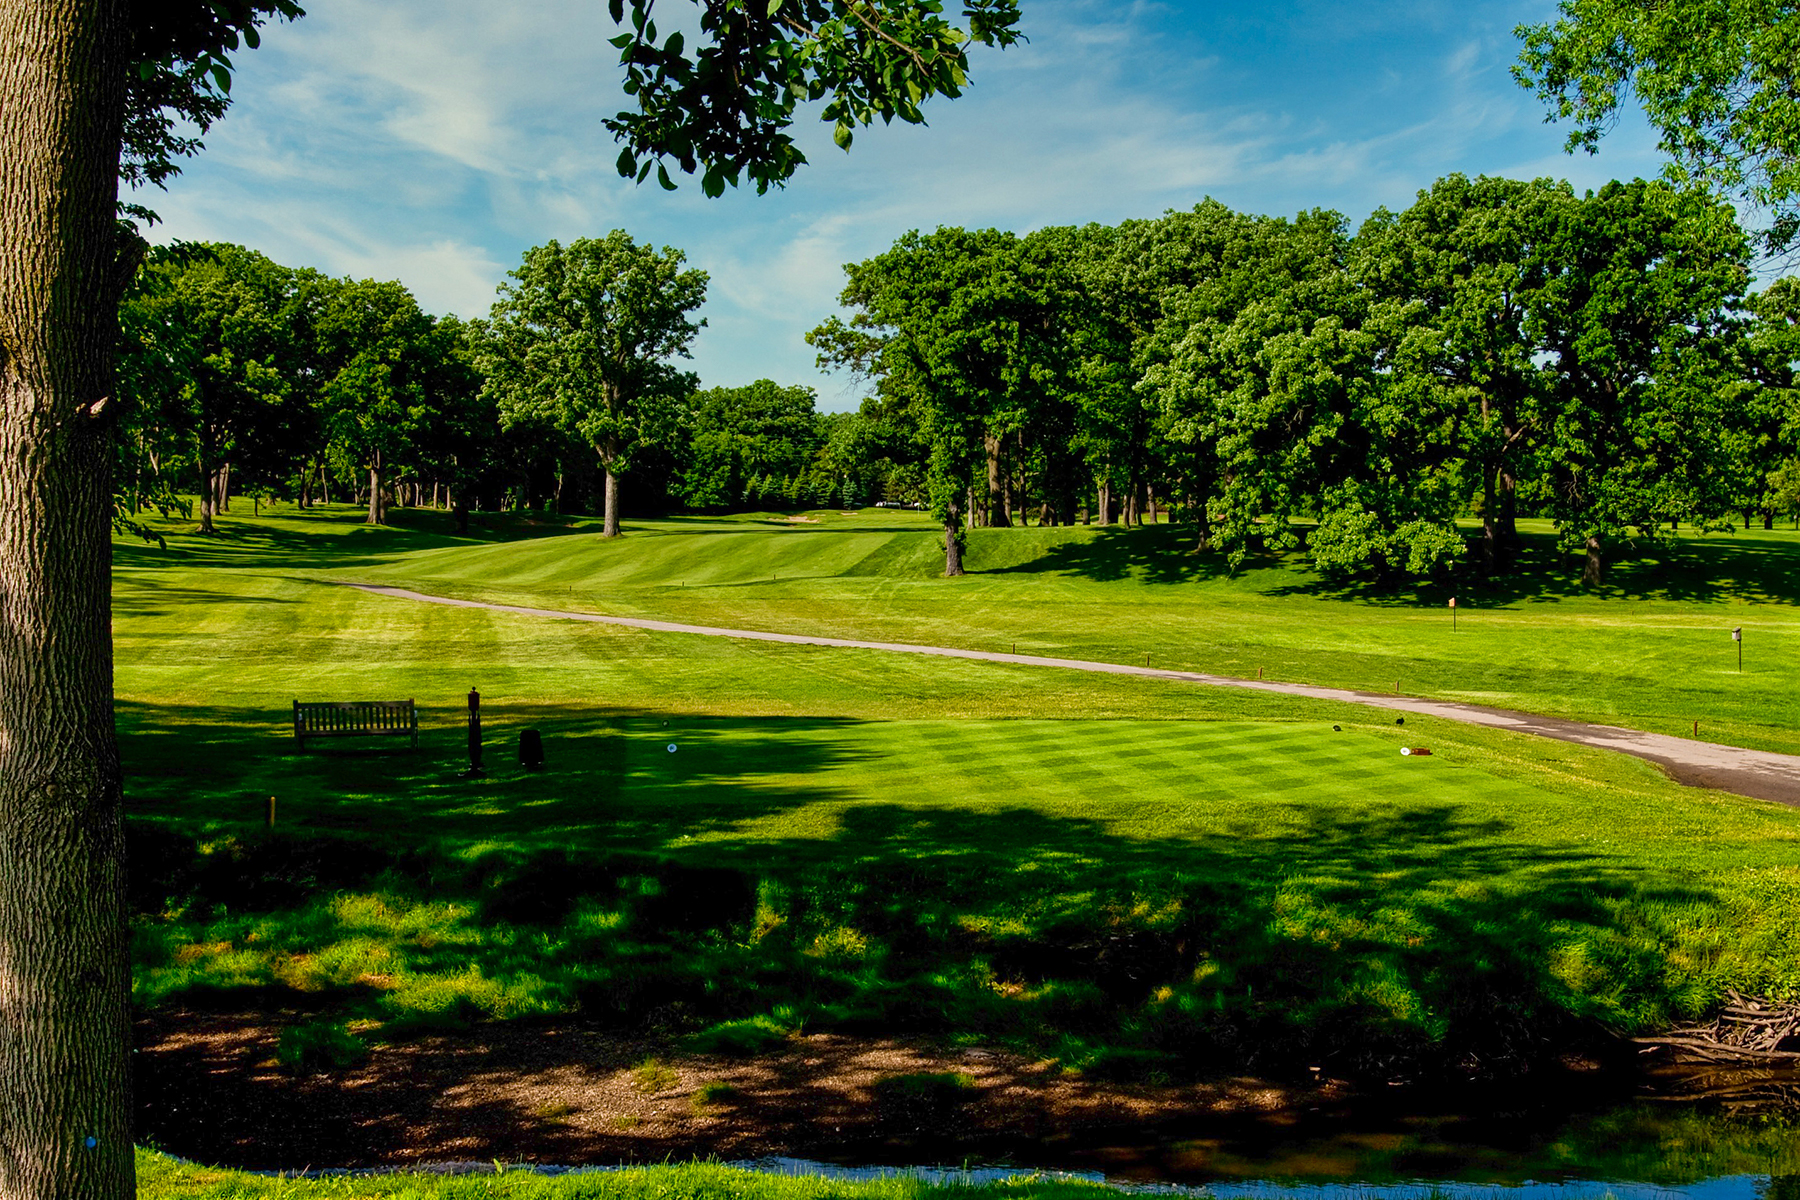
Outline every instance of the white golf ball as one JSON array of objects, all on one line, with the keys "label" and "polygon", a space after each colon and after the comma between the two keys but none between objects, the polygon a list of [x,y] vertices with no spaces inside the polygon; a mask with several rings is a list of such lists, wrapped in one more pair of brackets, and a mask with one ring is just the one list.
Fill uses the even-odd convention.
[{"label": "white golf ball", "polygon": [[1411,748],[1403,747],[1400,751],[1401,756],[1410,756],[1412,752]]}]

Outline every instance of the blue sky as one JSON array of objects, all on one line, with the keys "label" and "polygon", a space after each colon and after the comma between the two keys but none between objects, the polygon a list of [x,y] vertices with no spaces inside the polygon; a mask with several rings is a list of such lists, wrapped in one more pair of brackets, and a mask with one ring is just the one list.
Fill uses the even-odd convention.
[{"label": "blue sky", "polygon": [[690,180],[676,194],[618,179],[602,119],[623,106],[605,4],[592,0],[492,4],[465,0],[312,0],[305,20],[265,32],[263,49],[241,55],[232,111],[166,194],[148,198],[164,219],[161,236],[241,242],[290,265],[404,281],[432,312],[484,315],[499,281],[529,245],[625,229],[641,240],[680,247],[713,278],[692,365],[707,386],[768,378],[817,386],[824,409],[855,407],[854,384],[818,373],[802,334],[834,311],[843,263],[879,253],[906,229],[953,225],[1014,228],[1151,216],[1211,196],[1242,210],[1282,214],[1326,206],[1359,221],[1377,206],[1399,207],[1446,172],[1565,177],[1584,187],[1659,170],[1652,134],[1628,119],[1593,157],[1561,153],[1563,133],[1510,78],[1516,24],[1550,17],[1552,0],[1444,0],[1131,3],[1120,0],[1022,0],[1029,45],[977,54],[966,96],[929,105],[930,126],[864,130],[846,155],[810,113],[799,132],[811,164],[783,191],[706,200]]}]

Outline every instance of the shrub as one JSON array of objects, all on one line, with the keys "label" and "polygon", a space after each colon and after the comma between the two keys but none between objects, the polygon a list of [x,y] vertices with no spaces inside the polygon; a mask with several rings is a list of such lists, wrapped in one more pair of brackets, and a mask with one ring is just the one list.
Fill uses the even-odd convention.
[{"label": "shrub", "polygon": [[763,1053],[787,1041],[791,1031],[771,1017],[759,1015],[751,1018],[721,1022],[688,1038],[688,1046],[697,1053],[733,1057],[748,1057]]},{"label": "shrub", "polygon": [[652,1055],[640,1061],[633,1069],[634,1081],[639,1090],[647,1094],[654,1094],[670,1090],[679,1085],[679,1075],[672,1067]]},{"label": "shrub", "polygon": [[695,1092],[691,1101],[691,1106],[696,1113],[703,1113],[715,1108],[732,1106],[740,1099],[741,1093],[738,1088],[722,1081],[708,1081],[700,1086]]}]

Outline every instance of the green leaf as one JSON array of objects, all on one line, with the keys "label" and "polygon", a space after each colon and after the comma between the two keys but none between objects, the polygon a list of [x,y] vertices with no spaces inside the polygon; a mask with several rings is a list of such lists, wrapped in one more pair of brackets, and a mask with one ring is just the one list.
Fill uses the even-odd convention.
[{"label": "green leaf", "polygon": [[673,182],[668,173],[665,166],[657,164],[657,174],[659,183],[664,190],[671,191],[677,190],[677,185]]},{"label": "green leaf", "polygon": [[624,49],[632,45],[635,39],[630,33],[622,33],[609,39],[609,43],[615,47],[620,49]]},{"label": "green leaf", "polygon": [[772,18],[781,8],[783,0],[769,0],[766,11],[766,15]]},{"label": "green leaf", "polygon": [[609,0],[609,11],[611,19],[615,24],[623,22],[623,0]]},{"label": "green leaf", "polygon": [[840,120],[834,128],[833,137],[835,143],[842,149],[846,151],[850,149],[853,138],[853,128],[846,122]]},{"label": "green leaf", "polygon": [[617,168],[620,176],[629,178],[637,171],[637,162],[631,150],[628,146],[621,151],[617,161]]},{"label": "green leaf", "polygon": [[678,30],[671,34],[664,47],[664,53],[669,56],[674,57],[681,55],[684,45],[684,38],[682,33]]},{"label": "green leaf", "polygon": [[224,66],[215,64],[211,69],[211,77],[221,92],[229,94],[231,85],[231,74]]}]

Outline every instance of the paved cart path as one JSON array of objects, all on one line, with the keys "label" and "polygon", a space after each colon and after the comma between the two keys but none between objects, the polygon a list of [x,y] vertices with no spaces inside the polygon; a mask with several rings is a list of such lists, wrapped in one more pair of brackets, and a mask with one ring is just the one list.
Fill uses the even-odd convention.
[{"label": "paved cart path", "polygon": [[1800,807],[1800,756],[1760,751],[1610,726],[1535,715],[1467,703],[1388,695],[1312,685],[1245,679],[1143,666],[931,646],[690,625],[666,621],[554,610],[441,597],[395,587],[351,584],[364,592],[407,600],[527,616],[631,627],[645,630],[791,644],[852,648],[1162,679],[1338,701],[1516,731],[1625,753],[1660,765],[1678,782]]}]

